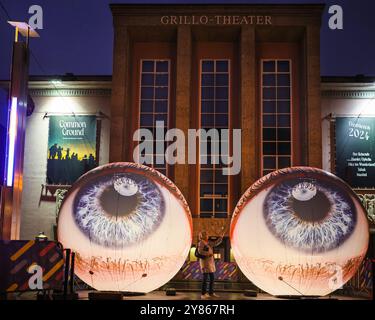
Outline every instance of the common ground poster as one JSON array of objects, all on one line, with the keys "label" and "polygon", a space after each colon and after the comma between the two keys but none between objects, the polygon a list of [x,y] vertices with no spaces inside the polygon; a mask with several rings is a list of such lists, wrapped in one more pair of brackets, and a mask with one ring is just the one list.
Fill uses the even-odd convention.
[{"label": "common ground poster", "polygon": [[336,174],[348,183],[355,188],[370,188],[374,187],[375,179],[375,117],[338,117],[336,120]]},{"label": "common ground poster", "polygon": [[48,158],[47,163],[47,183],[54,185],[70,185],[78,179],[81,175],[95,167],[97,165],[96,152],[96,116],[49,116]]}]

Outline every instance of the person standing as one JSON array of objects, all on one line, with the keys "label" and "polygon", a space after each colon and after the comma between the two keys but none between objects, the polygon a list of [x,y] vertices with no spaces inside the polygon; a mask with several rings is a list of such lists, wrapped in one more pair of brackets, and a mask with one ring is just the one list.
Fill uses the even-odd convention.
[{"label": "person standing", "polygon": [[216,241],[209,241],[209,239],[206,231],[202,231],[199,235],[199,242],[197,248],[199,255],[203,257],[199,258],[200,268],[203,275],[201,291],[201,298],[204,299],[211,297],[220,297],[214,293],[214,274],[216,270],[215,262],[214,257],[213,248],[219,245],[222,241],[223,237],[219,237]]}]

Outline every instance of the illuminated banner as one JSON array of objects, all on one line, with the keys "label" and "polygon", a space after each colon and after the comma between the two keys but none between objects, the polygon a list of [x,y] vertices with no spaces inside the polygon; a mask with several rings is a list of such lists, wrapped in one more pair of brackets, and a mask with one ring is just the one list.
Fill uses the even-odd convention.
[{"label": "illuminated banner", "polygon": [[50,116],[49,123],[48,155],[47,168],[47,183],[54,185],[70,185],[75,181],[83,174],[97,166],[96,151],[96,116]]},{"label": "illuminated banner", "polygon": [[375,118],[359,117],[340,117],[336,119],[336,174],[347,182],[353,187],[360,188],[371,188],[375,186]]},{"label": "illuminated banner", "polygon": [[64,259],[62,247],[57,242],[47,241],[40,242],[32,240],[28,241],[14,240],[16,241],[0,241],[0,293],[11,292],[18,292],[47,289],[57,289],[61,290],[63,285]]}]

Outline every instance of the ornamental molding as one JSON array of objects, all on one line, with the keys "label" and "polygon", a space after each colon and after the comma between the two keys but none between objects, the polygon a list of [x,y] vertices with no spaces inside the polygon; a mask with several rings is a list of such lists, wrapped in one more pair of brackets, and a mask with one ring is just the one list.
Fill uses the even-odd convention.
[{"label": "ornamental molding", "polygon": [[322,93],[322,97],[325,98],[349,99],[374,99],[375,97],[375,90],[368,90],[364,91],[360,90],[323,90]]},{"label": "ornamental molding", "polygon": [[357,194],[367,212],[368,219],[371,223],[375,224],[375,194]]},{"label": "ornamental molding", "polygon": [[30,88],[29,90],[29,94],[33,97],[80,97],[85,96],[83,97],[100,96],[108,96],[108,98],[111,94],[111,89],[105,88],[107,89],[73,89],[75,88],[67,89],[60,89],[40,88]]}]

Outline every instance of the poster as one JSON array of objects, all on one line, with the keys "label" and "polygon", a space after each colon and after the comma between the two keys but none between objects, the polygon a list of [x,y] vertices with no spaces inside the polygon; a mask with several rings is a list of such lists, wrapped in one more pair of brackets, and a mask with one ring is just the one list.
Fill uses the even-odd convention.
[{"label": "poster", "polygon": [[47,184],[54,185],[70,185],[75,181],[83,174],[97,166],[96,151],[96,116],[50,116],[49,121],[48,155],[47,166]]},{"label": "poster", "polygon": [[336,174],[348,183],[354,188],[371,188],[375,187],[375,117],[338,117],[336,120]]}]

